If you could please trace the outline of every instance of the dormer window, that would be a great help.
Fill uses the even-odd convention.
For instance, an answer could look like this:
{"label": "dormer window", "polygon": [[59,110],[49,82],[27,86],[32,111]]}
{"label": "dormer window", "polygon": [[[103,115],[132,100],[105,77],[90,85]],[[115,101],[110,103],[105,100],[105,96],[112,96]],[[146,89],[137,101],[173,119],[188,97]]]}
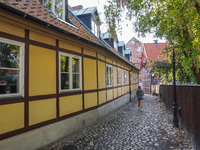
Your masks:
{"label": "dormer window", "polygon": [[117,52],[118,50],[118,44],[116,38],[114,41],[114,48]]}
{"label": "dormer window", "polygon": [[96,22],[92,19],[91,18],[92,22],[91,20],[92,24],[92,28],[91,26],[92,29],[92,31],[99,39],[99,26],[97,22]]}
{"label": "dormer window", "polygon": [[59,18],[65,21],[67,21],[65,17],[65,10],[67,11],[65,7],[66,4],[67,6],[68,0],[41,0],[53,13],[54,14]]}

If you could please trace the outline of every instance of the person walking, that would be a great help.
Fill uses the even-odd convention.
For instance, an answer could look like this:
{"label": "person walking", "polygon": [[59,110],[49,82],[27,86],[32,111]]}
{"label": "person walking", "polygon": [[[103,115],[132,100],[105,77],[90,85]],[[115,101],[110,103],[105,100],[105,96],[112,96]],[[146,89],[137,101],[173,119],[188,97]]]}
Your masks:
{"label": "person walking", "polygon": [[141,90],[141,86],[138,86],[138,88],[136,92],[136,93],[138,100],[138,110],[142,111],[143,105],[143,100],[144,98],[143,97],[144,93],[142,89]]}

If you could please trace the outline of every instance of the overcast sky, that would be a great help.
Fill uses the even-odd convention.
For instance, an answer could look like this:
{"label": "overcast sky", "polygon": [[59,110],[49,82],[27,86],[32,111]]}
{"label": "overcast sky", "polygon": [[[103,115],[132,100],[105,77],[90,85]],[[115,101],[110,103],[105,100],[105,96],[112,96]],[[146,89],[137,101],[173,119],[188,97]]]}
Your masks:
{"label": "overcast sky", "polygon": [[[100,19],[103,24],[101,26],[101,31],[102,33],[107,31],[107,28],[104,23],[105,23],[104,11],[104,5],[106,5],[106,0],[68,0],[69,5],[73,7],[73,6],[82,5],[83,5],[83,8],[91,7],[96,6],[100,15]],[[129,21],[125,21],[127,22],[122,23],[122,34],[119,34],[118,32],[118,37],[119,41],[125,41],[126,44],[132,37],[138,38],[137,39],[144,43],[153,43],[155,39],[155,38],[152,37],[154,36],[149,34],[145,37],[147,38],[139,38],[137,35],[137,33],[133,32],[133,27],[131,22]],[[158,42],[164,42],[166,41],[162,40],[158,39]]]}

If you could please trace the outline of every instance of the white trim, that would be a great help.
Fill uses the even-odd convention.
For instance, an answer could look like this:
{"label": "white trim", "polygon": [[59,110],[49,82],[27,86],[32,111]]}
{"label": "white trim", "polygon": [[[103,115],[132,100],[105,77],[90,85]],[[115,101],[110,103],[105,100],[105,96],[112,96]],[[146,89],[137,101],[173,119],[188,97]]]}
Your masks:
{"label": "white trim", "polygon": [[127,72],[128,71],[124,70],[124,85],[127,85]]}
{"label": "white trim", "polygon": [[[59,52],[59,61],[58,59],[59,63],[59,93],[65,92],[76,91],[82,90],[82,75],[81,77],[82,70],[81,66],[82,66],[81,56],[74,55],[62,52]],[[69,70],[70,68],[69,73],[69,89],[64,90],[62,89],[61,88],[61,63],[60,61],[61,55],[69,57],[69,67],[70,65]],[[72,58],[76,58],[79,59],[79,73],[76,74],[79,74],[79,88],[73,89],[73,79],[72,64]]]}
{"label": "white trim", "polygon": [[[117,84],[118,86],[122,85],[122,79],[121,72],[121,68],[117,68]],[[120,83],[118,85],[118,78],[120,78]],[[120,77],[118,74],[118,70],[120,73]]]}
{"label": "white trim", "polygon": [[[15,45],[20,47],[19,50],[19,68],[14,69],[14,68],[9,69],[12,70],[19,70],[19,93],[4,94],[0,94],[0,98],[11,97],[16,97],[20,96],[24,97],[24,49],[25,45],[24,43],[12,40],[3,38],[0,37],[0,42],[6,43],[8,44]],[[0,68],[1,69],[7,69],[9,68],[1,67]]]}
{"label": "white trim", "polygon": [[[106,64],[106,87],[113,87],[113,70],[112,65]],[[111,76],[108,78],[110,79],[109,82],[111,84],[107,85],[107,67],[111,68]]]}

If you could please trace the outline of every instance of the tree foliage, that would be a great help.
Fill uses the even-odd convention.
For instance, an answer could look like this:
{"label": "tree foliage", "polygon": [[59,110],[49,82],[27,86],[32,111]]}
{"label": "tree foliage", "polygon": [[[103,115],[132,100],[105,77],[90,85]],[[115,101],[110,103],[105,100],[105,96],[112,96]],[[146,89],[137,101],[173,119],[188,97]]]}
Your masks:
{"label": "tree foliage", "polygon": [[[153,60],[149,61],[147,66],[151,69],[151,72],[153,72],[154,76],[161,77],[162,77],[163,81],[168,84],[171,82],[172,82],[173,76],[173,67],[172,63],[167,61],[168,60],[160,61],[156,60]],[[178,64],[176,66],[176,79],[181,83],[185,82],[186,83],[191,83],[191,82],[195,83],[196,81],[196,79],[194,75],[189,75],[183,71],[182,65]]]}
{"label": "tree foliage", "polygon": [[121,21],[121,17],[124,12],[126,12],[126,19],[131,19],[135,18],[134,23],[134,29],[139,35],[144,37],[146,33],[155,33],[155,37],[164,38],[167,40],[167,47],[165,48],[164,53],[168,53],[169,56],[172,52],[172,49],[174,49],[176,54],[176,64],[180,64],[182,66],[180,68],[183,75],[190,76],[195,76],[197,83],[200,83],[200,20],[200,0],[108,0],[108,5],[104,7],[105,11],[106,20],[109,25],[109,29],[111,33],[115,32],[119,24],[117,23]]}

